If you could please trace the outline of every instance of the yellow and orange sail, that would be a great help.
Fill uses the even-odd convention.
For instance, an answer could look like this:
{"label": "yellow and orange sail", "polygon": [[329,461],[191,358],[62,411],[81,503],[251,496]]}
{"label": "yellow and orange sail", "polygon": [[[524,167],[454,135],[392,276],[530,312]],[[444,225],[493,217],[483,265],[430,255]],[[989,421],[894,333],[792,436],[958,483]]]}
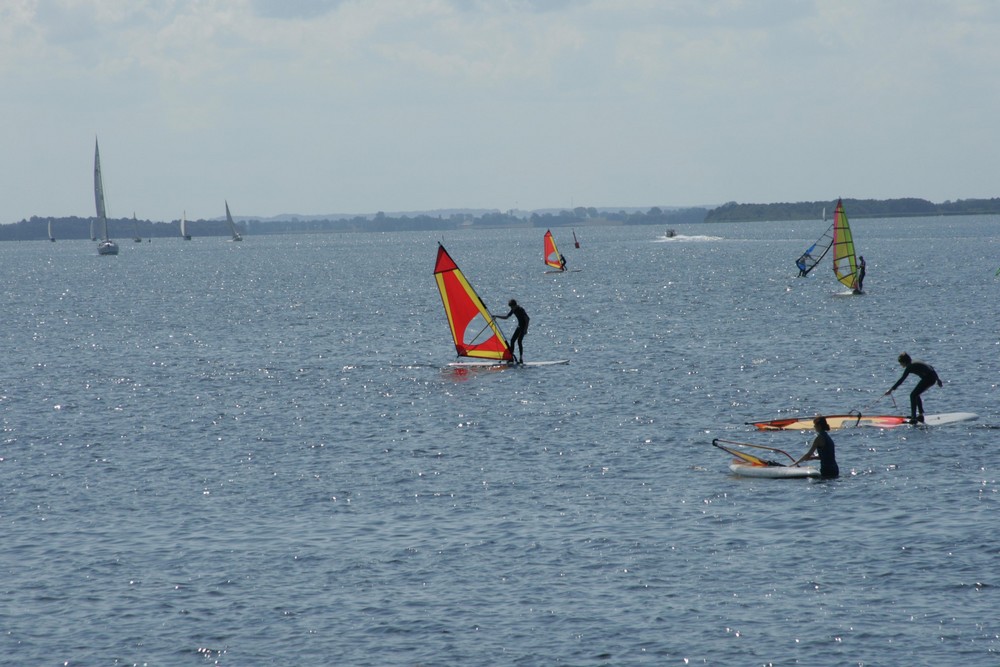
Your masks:
{"label": "yellow and orange sail", "polygon": [[507,340],[489,311],[457,265],[443,247],[439,244],[434,273],[458,356],[500,360],[506,361],[513,359]]}

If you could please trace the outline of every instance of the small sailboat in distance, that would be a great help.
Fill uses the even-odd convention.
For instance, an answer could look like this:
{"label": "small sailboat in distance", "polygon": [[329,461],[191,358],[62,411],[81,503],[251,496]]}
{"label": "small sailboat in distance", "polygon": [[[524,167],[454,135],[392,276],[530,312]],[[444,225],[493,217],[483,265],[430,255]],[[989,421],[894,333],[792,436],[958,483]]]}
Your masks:
{"label": "small sailboat in distance", "polygon": [[57,241],[53,234],[53,222],[51,218],[48,221],[48,237],[51,242]]}
{"label": "small sailboat in distance", "polygon": [[573,233],[574,243],[575,248],[579,249],[580,248],[580,244],[575,234],[575,228],[572,233]]}
{"label": "small sailboat in distance", "polygon": [[139,234],[138,225],[135,212],[133,212],[134,236],[133,241],[136,243],[141,243],[142,240]]}
{"label": "small sailboat in distance", "polygon": [[185,240],[191,240],[191,234],[187,233],[186,224],[186,210],[182,214],[182,218],[180,224],[180,233],[181,237]]}
{"label": "small sailboat in distance", "polygon": [[838,200],[834,213],[833,221],[826,230],[796,261],[800,277],[804,277],[817,266],[831,249],[833,250],[833,268],[836,278],[854,293],[860,293],[858,282],[859,267],[857,262],[851,229],[841,200]]}
{"label": "small sailboat in distance", "polygon": [[[557,249],[551,230],[547,230],[543,238],[543,260],[546,265],[561,272],[566,270],[565,263],[565,259]],[[552,271],[547,271],[547,273],[552,273]]]}
{"label": "small sailboat in distance", "polygon": [[101,170],[98,144],[95,137],[94,190],[95,188],[95,199],[97,218],[103,238],[98,244],[98,255],[117,255],[119,251],[118,245],[109,237],[102,174]]}
{"label": "small sailboat in distance", "polygon": [[225,205],[226,215],[227,221],[231,231],[232,236],[231,241],[238,242],[243,240],[241,236],[238,232],[228,206],[228,202],[226,200]]}

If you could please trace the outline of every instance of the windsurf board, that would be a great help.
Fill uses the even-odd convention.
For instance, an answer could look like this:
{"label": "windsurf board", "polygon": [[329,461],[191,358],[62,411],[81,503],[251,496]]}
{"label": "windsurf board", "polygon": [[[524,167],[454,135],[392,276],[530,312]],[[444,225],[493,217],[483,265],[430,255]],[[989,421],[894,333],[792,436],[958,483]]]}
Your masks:
{"label": "windsurf board", "polygon": [[449,363],[449,366],[456,367],[489,368],[501,368],[532,367],[536,367],[556,365],[564,365],[569,363],[568,359],[566,360],[534,361],[525,362],[521,364],[487,360],[477,361],[462,361]]}
{"label": "windsurf board", "polygon": [[794,478],[819,477],[821,472],[818,468],[810,466],[782,466],[756,465],[734,460],[729,466],[730,471],[739,476],[762,478]]}

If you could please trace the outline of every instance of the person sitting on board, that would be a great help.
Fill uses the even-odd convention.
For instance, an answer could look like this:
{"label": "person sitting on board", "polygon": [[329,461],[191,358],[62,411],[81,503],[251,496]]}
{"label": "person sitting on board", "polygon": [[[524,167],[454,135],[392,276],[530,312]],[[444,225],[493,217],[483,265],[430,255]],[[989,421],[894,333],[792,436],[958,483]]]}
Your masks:
{"label": "person sitting on board", "polygon": [[820,463],[820,476],[826,478],[835,478],[839,476],[839,468],[835,456],[835,445],[829,434],[830,427],[825,417],[819,416],[813,419],[814,428],[817,434],[808,452],[795,462],[795,466],[804,461],[818,459]]}
{"label": "person sitting on board", "polygon": [[520,358],[517,363],[523,363],[523,338],[527,331],[529,323],[529,317],[524,309],[518,304],[516,300],[512,299],[507,303],[510,309],[506,315],[493,315],[499,319],[507,319],[512,315],[516,317],[517,325],[513,335],[510,340],[510,348],[513,356],[515,343],[518,347]]}
{"label": "person sitting on board", "polygon": [[920,378],[919,382],[910,394],[910,405],[911,415],[909,424],[924,423],[924,410],[921,398],[921,394],[935,384],[941,387],[944,385],[933,367],[926,363],[919,361],[913,361],[908,353],[904,352],[898,356],[898,363],[905,368],[904,372],[900,379],[883,395],[889,395],[904,382],[908,375],[912,373]]}
{"label": "person sitting on board", "polygon": [[863,283],[866,273],[866,263],[864,257],[860,255],[859,260],[859,265],[854,290],[854,294],[863,294]]}

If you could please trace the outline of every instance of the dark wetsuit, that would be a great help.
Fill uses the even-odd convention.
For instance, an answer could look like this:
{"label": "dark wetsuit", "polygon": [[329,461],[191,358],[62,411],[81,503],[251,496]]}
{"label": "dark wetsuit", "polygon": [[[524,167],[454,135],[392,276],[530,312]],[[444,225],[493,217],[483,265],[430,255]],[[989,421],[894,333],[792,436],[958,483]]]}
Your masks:
{"label": "dark wetsuit", "polygon": [[863,282],[865,277],[866,271],[866,264],[863,260],[859,266],[857,275],[855,283],[855,291],[859,293],[863,292]]}
{"label": "dark wetsuit", "polygon": [[920,378],[919,382],[910,394],[911,420],[923,419],[924,411],[921,398],[921,394],[935,384],[942,385],[941,381],[935,370],[928,364],[918,361],[914,361],[906,366],[903,374],[889,391],[893,391],[902,384],[909,374],[914,374]]}
{"label": "dark wetsuit", "polygon": [[507,319],[512,315],[516,316],[517,326],[510,340],[510,347],[513,354],[514,345],[517,345],[519,351],[520,361],[523,362],[523,338],[528,329],[529,321],[529,317],[526,312],[520,305],[515,305],[506,315],[500,316],[496,316],[500,319]]}
{"label": "dark wetsuit", "polygon": [[823,478],[834,478],[839,476],[839,467],[836,461],[835,454],[835,446],[833,441],[827,432],[818,432],[813,444],[816,449],[816,453],[820,462],[820,473]]}

